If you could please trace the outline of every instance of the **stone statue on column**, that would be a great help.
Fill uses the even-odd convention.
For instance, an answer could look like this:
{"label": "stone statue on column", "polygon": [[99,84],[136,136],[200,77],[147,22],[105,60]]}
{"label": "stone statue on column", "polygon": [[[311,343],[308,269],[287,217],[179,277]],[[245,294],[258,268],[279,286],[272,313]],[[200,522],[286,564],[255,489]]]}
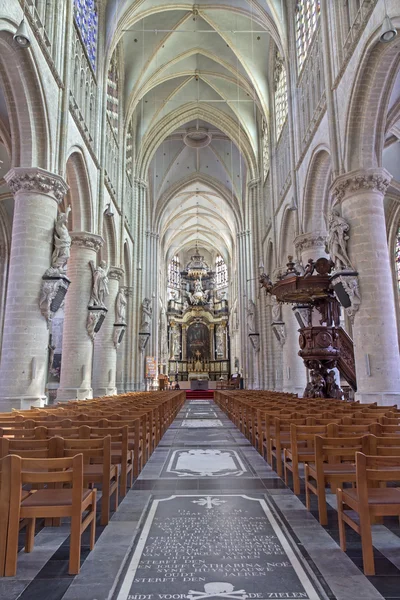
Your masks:
{"label": "stone statue on column", "polygon": [[247,312],[247,322],[248,332],[249,334],[257,332],[256,331],[256,307],[254,301],[250,299],[248,303]]}
{"label": "stone statue on column", "polygon": [[68,219],[71,208],[69,205],[65,213],[60,213],[57,218],[55,225],[54,240],[54,248],[52,256],[52,268],[64,272],[66,271],[67,263],[70,255],[71,239],[68,229]]}
{"label": "stone statue on column", "polygon": [[151,300],[149,298],[145,298],[142,302],[141,310],[141,314],[140,333],[150,333],[151,326],[152,314]]}
{"label": "stone statue on column", "polygon": [[281,306],[276,297],[277,296],[271,296],[272,303],[271,307],[272,319],[272,323],[278,323],[282,322],[281,307]]}
{"label": "stone statue on column", "polygon": [[39,301],[39,307],[42,314],[46,320],[48,329],[55,314],[63,304],[70,282],[66,274],[67,263],[70,255],[71,239],[68,229],[68,218],[71,208],[70,205],[65,213],[60,213],[55,222],[53,239],[54,247],[51,260],[51,265],[45,272],[42,278]]}
{"label": "stone statue on column", "polygon": [[108,280],[108,271],[106,262],[103,260],[101,261],[99,266],[95,268],[94,260],[88,261],[92,271],[93,280],[92,283],[92,290],[89,305],[95,307],[100,307],[105,308],[105,298],[109,295]]}
{"label": "stone statue on column", "polygon": [[181,348],[180,341],[180,335],[179,326],[175,324],[175,325],[172,326],[172,358],[179,359],[180,357]]}
{"label": "stone statue on column", "polygon": [[217,326],[216,333],[216,347],[217,357],[220,358],[225,358],[225,327],[221,324]]}
{"label": "stone statue on column", "polygon": [[116,311],[116,324],[126,324],[126,312],[127,300],[124,288],[120,288],[116,298],[115,313]]}
{"label": "stone statue on column", "polygon": [[348,234],[350,227],[346,220],[340,216],[337,210],[333,209],[329,217],[329,228],[326,243],[326,250],[330,255],[332,263],[333,262],[335,271],[340,271],[349,269],[353,270],[347,251],[347,241],[350,239]]}

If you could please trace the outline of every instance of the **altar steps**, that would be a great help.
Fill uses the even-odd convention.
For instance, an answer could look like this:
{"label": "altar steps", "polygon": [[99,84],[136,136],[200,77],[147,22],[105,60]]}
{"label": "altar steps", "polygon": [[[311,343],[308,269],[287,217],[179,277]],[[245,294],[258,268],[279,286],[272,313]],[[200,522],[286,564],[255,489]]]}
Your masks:
{"label": "altar steps", "polygon": [[203,399],[208,399],[212,400],[214,396],[214,394],[213,390],[187,390],[186,393],[186,399],[188,400]]}

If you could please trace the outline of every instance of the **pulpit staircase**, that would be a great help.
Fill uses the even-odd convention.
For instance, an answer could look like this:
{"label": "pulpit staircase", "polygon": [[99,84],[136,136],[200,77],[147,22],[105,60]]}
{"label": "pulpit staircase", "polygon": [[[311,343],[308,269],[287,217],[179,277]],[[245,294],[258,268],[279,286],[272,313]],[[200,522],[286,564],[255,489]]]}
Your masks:
{"label": "pulpit staircase", "polygon": [[341,375],[348,383],[355,392],[357,389],[357,384],[355,367],[354,348],[353,340],[350,337],[341,327],[337,328],[338,336],[336,343],[337,347],[340,351],[337,367]]}

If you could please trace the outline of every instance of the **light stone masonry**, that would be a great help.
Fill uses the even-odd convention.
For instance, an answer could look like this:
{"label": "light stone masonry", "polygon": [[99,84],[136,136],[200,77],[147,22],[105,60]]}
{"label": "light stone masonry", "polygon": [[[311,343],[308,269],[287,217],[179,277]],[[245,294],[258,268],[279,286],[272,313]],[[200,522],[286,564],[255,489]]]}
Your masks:
{"label": "light stone masonry", "polygon": [[96,259],[96,254],[102,245],[104,240],[99,236],[85,232],[72,232],[71,236],[72,240],[71,253],[68,265],[67,275],[72,281],[66,297],[62,354],[64,358],[62,364],[60,385],[57,395],[57,401],[65,401],[71,399],[93,398],[93,392],[91,383],[93,351],[93,344],[87,332],[86,325],[88,313],[87,307],[89,302],[92,286],[92,274],[88,261]]}
{"label": "light stone masonry", "polygon": [[48,366],[47,362],[49,335],[46,321],[39,310],[39,299],[42,276],[50,266],[53,247],[53,234],[58,204],[62,199],[67,190],[67,185],[61,177],[39,168],[28,168],[16,167],[7,173],[6,180],[14,195],[15,200],[9,275],[2,346],[2,355],[0,367],[0,411],[9,410],[13,408],[28,408],[32,405],[42,405],[45,399],[45,389]]}

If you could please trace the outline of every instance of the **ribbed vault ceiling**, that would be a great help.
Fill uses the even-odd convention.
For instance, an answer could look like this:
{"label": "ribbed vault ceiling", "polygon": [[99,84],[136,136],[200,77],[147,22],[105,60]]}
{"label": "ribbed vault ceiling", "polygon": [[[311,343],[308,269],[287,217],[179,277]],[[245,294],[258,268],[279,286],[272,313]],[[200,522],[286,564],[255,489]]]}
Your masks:
{"label": "ribbed vault ceiling", "polygon": [[[194,4],[179,0],[169,3],[162,0],[114,0],[107,3],[108,55],[120,43],[124,67],[124,111],[127,123],[133,122],[137,175],[149,179],[152,224],[160,233],[166,255],[170,255],[197,239],[221,252],[228,261],[231,256],[236,232],[246,226],[246,183],[257,170],[260,122],[268,114],[270,98],[268,73],[275,41],[279,45],[283,35],[280,0],[199,0]],[[208,130],[212,141],[204,147],[198,148],[185,144],[184,138],[188,130],[195,128]]]}

